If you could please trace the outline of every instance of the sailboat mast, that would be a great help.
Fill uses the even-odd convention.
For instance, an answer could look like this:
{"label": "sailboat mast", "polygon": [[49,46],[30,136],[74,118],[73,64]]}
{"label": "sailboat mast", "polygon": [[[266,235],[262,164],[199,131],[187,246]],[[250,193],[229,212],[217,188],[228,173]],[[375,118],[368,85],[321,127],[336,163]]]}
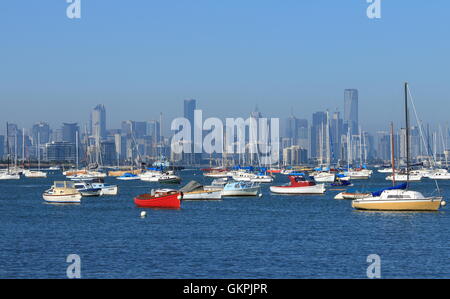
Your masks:
{"label": "sailboat mast", "polygon": [[9,175],[10,171],[10,153],[9,136],[9,125],[7,121],[6,126],[7,127],[6,130],[7,148],[7,172]]}
{"label": "sailboat mast", "polygon": [[40,172],[40,132],[38,132],[37,136],[38,140],[37,144],[37,148],[38,164],[38,169]]}
{"label": "sailboat mast", "polygon": [[410,158],[410,154],[409,133],[409,122],[408,103],[408,84],[406,81],[405,86],[405,112],[406,132],[406,165],[407,181],[407,185],[409,185],[409,170],[410,166],[409,162]]}
{"label": "sailboat mast", "polygon": [[394,129],[394,125],[392,121],[391,123],[391,156],[392,172],[392,176],[393,186],[395,186],[395,154]]}

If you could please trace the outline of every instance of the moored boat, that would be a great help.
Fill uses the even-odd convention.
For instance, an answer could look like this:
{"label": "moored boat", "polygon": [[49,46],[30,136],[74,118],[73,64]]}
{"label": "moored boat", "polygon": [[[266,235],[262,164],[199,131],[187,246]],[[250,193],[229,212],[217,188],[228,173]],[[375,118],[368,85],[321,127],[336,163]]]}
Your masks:
{"label": "moored boat", "polygon": [[205,190],[203,185],[195,181],[191,181],[185,186],[179,190],[183,195],[183,200],[218,200],[222,199],[222,190]]}
{"label": "moored boat", "polygon": [[326,189],[324,184],[316,184],[315,182],[307,180],[304,176],[289,176],[290,184],[285,185],[281,186],[271,186],[269,190],[273,193],[284,194],[321,194],[325,193]]}
{"label": "moored boat", "polygon": [[144,194],[137,196],[134,200],[135,205],[142,208],[151,208],[172,209],[179,209],[181,206],[181,200],[183,197],[182,193],[178,191],[169,189],[162,189],[160,190],[152,191],[152,194]]}
{"label": "moored boat", "polygon": [[442,197],[424,197],[420,192],[407,190],[385,190],[380,196],[357,199],[352,201],[352,207],[359,210],[391,211],[437,211],[441,206],[445,204]]}
{"label": "moored boat", "polygon": [[94,197],[101,196],[102,194],[102,189],[93,187],[90,183],[88,183],[85,181],[78,181],[74,183],[74,187],[80,192],[83,197]]}
{"label": "moored boat", "polygon": [[121,180],[127,181],[130,180],[139,180],[141,179],[140,176],[132,173],[125,173],[121,176],[116,177],[116,179]]}
{"label": "moored boat", "polygon": [[56,181],[51,188],[43,193],[43,199],[48,202],[55,203],[80,203],[82,196],[78,190],[74,187],[74,183],[72,182]]}
{"label": "moored boat", "polygon": [[228,183],[224,186],[224,187],[222,195],[225,196],[235,197],[236,196],[256,196],[261,193],[260,192],[260,185],[256,183],[250,182],[238,181],[240,182],[233,181]]}

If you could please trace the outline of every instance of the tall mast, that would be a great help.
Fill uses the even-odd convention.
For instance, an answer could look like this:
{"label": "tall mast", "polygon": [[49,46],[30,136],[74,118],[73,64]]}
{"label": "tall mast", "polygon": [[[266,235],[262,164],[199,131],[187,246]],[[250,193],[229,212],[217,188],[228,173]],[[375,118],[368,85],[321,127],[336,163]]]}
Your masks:
{"label": "tall mast", "polygon": [[37,144],[37,148],[38,164],[38,169],[40,172],[40,133],[38,130],[38,134],[37,136],[38,140]]}
{"label": "tall mast", "polygon": [[80,169],[79,168],[79,133],[77,129],[76,134],[76,170]]}
{"label": "tall mast", "polygon": [[22,131],[22,167],[24,170],[25,166],[25,128],[23,128]]}
{"label": "tall mast", "polygon": [[392,121],[391,123],[391,155],[392,173],[392,178],[393,186],[395,186],[395,154],[394,129],[394,125]]}
{"label": "tall mast", "polygon": [[7,143],[7,172],[9,175],[10,169],[10,153],[9,136],[9,125],[7,121],[6,125],[7,129],[6,127],[6,133],[7,137],[6,135]]}
{"label": "tall mast", "polygon": [[408,84],[406,81],[405,85],[404,90],[405,88],[405,112],[406,132],[406,165],[407,181],[407,185],[409,185],[409,171],[410,163],[409,165],[410,155],[410,148],[409,139],[409,122],[408,103]]}

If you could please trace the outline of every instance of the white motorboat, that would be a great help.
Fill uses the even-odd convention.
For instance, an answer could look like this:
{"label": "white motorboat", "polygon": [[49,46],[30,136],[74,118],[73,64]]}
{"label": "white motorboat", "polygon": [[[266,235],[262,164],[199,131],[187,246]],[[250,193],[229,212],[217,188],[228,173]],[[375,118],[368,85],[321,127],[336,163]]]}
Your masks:
{"label": "white motorboat", "polygon": [[344,173],[345,176],[349,177],[350,180],[363,180],[368,179],[370,178],[372,174],[372,170],[364,169],[360,169],[362,170],[350,170]]}
{"label": "white motorboat", "polygon": [[221,200],[222,198],[222,190],[214,191],[198,190],[200,191],[195,191],[184,193],[183,194],[183,200]]}
{"label": "white motorboat", "polygon": [[1,172],[0,175],[0,180],[18,180],[20,179],[20,175],[15,173],[7,172]]}
{"label": "white motorboat", "polygon": [[43,193],[43,199],[48,202],[55,203],[80,203],[82,196],[80,192],[75,188],[73,182],[66,182],[63,181],[59,182],[54,182],[54,185],[48,190]]}
{"label": "white motorboat", "polygon": [[250,182],[259,183],[272,183],[274,179],[273,176],[265,174],[256,174],[252,179],[251,177]]}
{"label": "white motorboat", "polygon": [[100,188],[101,190],[101,195],[106,195],[110,196],[117,195],[118,193],[118,186],[116,185],[106,184],[103,179],[99,178],[97,178],[90,182],[90,183],[93,188]]}
{"label": "white motorboat", "polygon": [[100,188],[95,188],[89,183],[85,181],[76,181],[78,182],[74,182],[74,187],[80,192],[83,197],[94,197],[101,196],[102,194],[102,189]]}
{"label": "white motorboat", "polygon": [[148,182],[159,182],[160,179],[162,175],[162,173],[163,172],[150,170],[151,171],[147,171],[139,175],[140,180]]}
{"label": "white motorboat", "polygon": [[406,174],[396,174],[393,176],[391,175],[386,177],[386,181],[387,180],[393,181],[394,180],[398,182],[408,182],[406,181],[413,182],[418,182],[422,180],[423,176],[421,175],[415,174],[417,175],[411,174],[409,176]]}
{"label": "white motorboat", "polygon": [[315,182],[306,180],[305,176],[289,176],[290,184],[285,185],[281,186],[271,186],[269,190],[273,193],[282,194],[325,194],[326,189],[324,184],[316,184]]}
{"label": "white motorboat", "polygon": [[238,196],[256,196],[260,193],[261,189],[259,184],[250,182],[238,181],[240,182],[233,181],[228,183],[224,186],[224,187],[222,195],[225,196],[229,196],[233,197]]}
{"label": "white motorboat", "polygon": [[225,185],[228,183],[228,178],[219,178],[212,181],[211,185],[206,186],[202,187],[207,191],[218,190],[223,190]]}
{"label": "white motorboat", "polygon": [[337,176],[333,173],[325,172],[319,172],[315,174],[313,174],[313,176],[315,181],[321,183],[332,183],[335,181],[336,177]]}
{"label": "white motorboat", "polygon": [[446,172],[436,172],[431,174],[427,177],[430,179],[437,180],[450,180],[450,173]]}
{"label": "white motorboat", "polygon": [[188,184],[179,190],[183,195],[183,200],[218,200],[222,199],[222,190],[205,190],[203,185],[202,185],[196,181],[190,181]]}
{"label": "white motorboat", "polygon": [[240,181],[249,182],[256,178],[256,174],[244,171],[236,171],[231,173],[232,179],[235,181]]}
{"label": "white motorboat", "polygon": [[25,170],[23,174],[24,174],[25,177],[30,178],[45,178],[47,177],[47,173],[42,171],[37,171]]}

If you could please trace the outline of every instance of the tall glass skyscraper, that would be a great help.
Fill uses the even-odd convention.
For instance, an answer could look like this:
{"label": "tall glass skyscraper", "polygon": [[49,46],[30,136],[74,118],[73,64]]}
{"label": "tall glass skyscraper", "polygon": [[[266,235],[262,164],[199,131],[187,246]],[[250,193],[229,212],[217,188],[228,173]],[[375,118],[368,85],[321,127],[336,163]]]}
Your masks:
{"label": "tall glass skyscraper", "polygon": [[93,109],[91,113],[91,135],[95,137],[99,137],[100,140],[105,139],[107,134],[106,131],[106,110],[104,105],[100,104],[93,108]]}
{"label": "tall glass skyscraper", "polygon": [[194,132],[195,128],[194,127],[195,123],[194,122],[194,113],[196,109],[196,100],[194,99],[188,99],[184,100],[184,118],[188,119],[191,125],[191,142],[192,140],[191,149],[191,153],[193,154],[185,156],[185,159],[188,159],[188,163],[194,164],[201,156],[201,154],[197,155],[194,154]]}
{"label": "tall glass skyscraper", "polygon": [[74,143],[75,145],[76,141],[76,137],[77,131],[79,132],[79,127],[77,123],[63,123],[62,132],[62,140],[63,142]]}
{"label": "tall glass skyscraper", "polygon": [[344,122],[350,129],[352,134],[358,134],[359,130],[358,96],[358,89],[346,89],[344,92]]}

